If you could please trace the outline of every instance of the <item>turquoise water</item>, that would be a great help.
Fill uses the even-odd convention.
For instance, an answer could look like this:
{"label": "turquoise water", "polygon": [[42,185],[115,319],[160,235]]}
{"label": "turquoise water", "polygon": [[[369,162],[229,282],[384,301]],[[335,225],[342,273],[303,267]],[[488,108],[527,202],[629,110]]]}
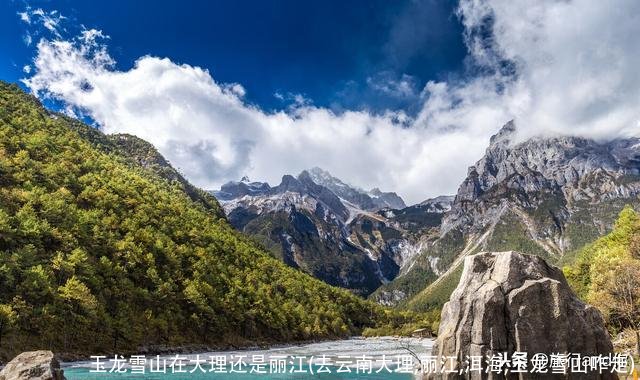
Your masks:
{"label": "turquoise water", "polygon": [[[266,350],[248,350],[200,353],[202,368],[207,372],[211,367],[209,356],[226,357],[226,365],[220,366],[227,369],[227,373],[203,372],[199,369],[191,373],[187,372],[194,368],[196,354],[180,355],[186,359],[182,368],[186,373],[171,373],[170,363],[175,355],[160,356],[166,360],[166,373],[149,373],[150,361],[154,360],[153,366],[157,367],[156,356],[148,355],[146,359],[145,374],[134,374],[128,364],[124,366],[126,373],[95,373],[96,365],[91,361],[62,364],[67,380],[134,379],[165,380],[169,379],[184,380],[221,379],[238,380],[249,379],[284,380],[307,379],[336,380],[344,379],[393,380],[407,380],[415,378],[411,373],[393,372],[398,366],[397,357],[409,354],[408,348],[419,355],[425,355],[430,353],[433,341],[425,339],[401,339],[388,337],[366,339],[360,338],[292,346],[278,347]],[[287,357],[285,369],[288,373],[270,373],[269,361],[275,358]],[[268,373],[250,373],[253,355],[265,358],[266,365],[262,368]],[[357,362],[364,355],[371,360],[372,371],[357,372]],[[242,369],[248,373],[230,373],[230,362],[236,362],[240,356],[246,364]],[[320,357],[326,357],[330,360],[325,367],[332,373],[318,373]],[[309,364],[306,359],[301,362],[290,358],[300,356],[308,358],[313,357],[313,374],[309,373]],[[101,360],[104,370],[109,371],[114,364],[107,358]],[[380,369],[383,355],[388,360],[384,368]],[[296,370],[303,369],[305,373],[291,373],[291,369]],[[351,364],[340,365],[346,361]],[[284,372],[274,370],[270,372]],[[345,372],[349,368],[350,373]],[[339,367],[342,372],[338,373]]]}
{"label": "turquoise water", "polygon": [[187,373],[171,374],[172,373],[163,374],[151,373],[153,374],[136,375],[129,373],[118,374],[110,373],[90,373],[88,368],[65,368],[65,377],[69,380],[131,379],[167,380],[165,379],[186,380],[219,379],[239,380],[248,379],[283,380],[308,379],[337,380],[357,379],[362,380],[382,380],[386,379],[393,380],[408,380],[413,378],[412,374],[400,373],[390,373],[385,370],[379,373],[365,374],[357,374],[354,369],[352,373],[335,373],[338,367],[331,367],[333,373],[309,374],[244,374],[231,373],[223,374],[195,372],[192,374]]}

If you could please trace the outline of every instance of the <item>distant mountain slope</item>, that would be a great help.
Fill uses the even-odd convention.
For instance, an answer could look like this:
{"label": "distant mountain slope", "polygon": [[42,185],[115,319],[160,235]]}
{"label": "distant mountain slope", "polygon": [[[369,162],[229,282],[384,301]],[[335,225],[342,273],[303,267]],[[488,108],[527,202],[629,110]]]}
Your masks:
{"label": "distant mountain slope", "polygon": [[381,192],[377,187],[368,192],[348,185],[337,178],[332,176],[329,172],[323,170],[315,166],[307,172],[313,182],[327,188],[340,198],[356,206],[361,209],[369,211],[376,211],[384,208],[401,209],[406,207],[404,201],[395,192]]}
{"label": "distant mountain slope", "polygon": [[[511,121],[492,139],[486,153],[469,171],[468,175],[461,185],[450,210],[444,215],[438,236],[427,244],[415,260],[411,270],[380,291],[375,296],[379,299],[393,298],[415,309],[423,309],[432,306],[435,299],[444,299],[445,289],[452,289],[457,281],[461,261],[466,255],[483,250],[493,251],[516,250],[540,255],[555,263],[571,261],[575,251],[610,230],[617,215],[625,204],[638,205],[640,190],[640,140],[635,138],[602,142],[576,137],[537,138],[518,143],[512,142],[516,125]],[[434,282],[414,298],[416,289],[422,289]],[[407,278],[416,280],[410,282],[410,289],[405,283]]]}
{"label": "distant mountain slope", "polygon": [[[515,123],[509,122],[492,138],[484,156],[470,168],[455,197],[437,197],[413,206],[394,209],[376,204],[370,192],[358,190],[318,168],[303,172],[298,179],[286,175],[281,185],[273,188],[266,184],[237,182],[223,186],[219,197],[232,224],[258,239],[281,259],[331,284],[346,287],[386,305],[397,305],[422,310],[442,305],[457,282],[464,256],[484,250],[516,250],[539,255],[555,263],[570,262],[576,250],[610,230],[617,214],[625,204],[637,205],[640,201],[640,140],[634,138],[602,142],[574,137],[537,138],[514,143]],[[319,203],[323,206],[317,211],[319,189],[334,196]],[[290,185],[294,191],[287,195],[281,190]]]}
{"label": "distant mountain slope", "polygon": [[346,222],[350,216],[350,211],[335,194],[328,189],[313,182],[308,172],[303,172],[296,178],[286,174],[278,186],[272,187],[265,183],[251,182],[246,179],[226,184],[215,194],[222,203],[232,226],[254,237],[288,265],[298,268],[330,284],[351,289],[360,294],[368,294],[380,285],[380,279],[376,272],[380,271],[377,263],[371,259],[348,239],[346,231]]}
{"label": "distant mountain slope", "polygon": [[185,344],[234,345],[247,343],[335,337],[352,335],[384,318],[384,311],[377,305],[362,300],[346,291],[331,287],[281,263],[234,230],[218,212],[216,201],[195,191],[146,143],[130,136],[106,137],[65,117],[46,111],[35,98],[24,93],[16,86],[0,82],[0,313],[2,320],[0,357],[6,359],[19,351],[45,348],[60,352],[91,354],[111,352],[125,353],[156,345],[175,346]]}
{"label": "distant mountain slope", "polygon": [[368,295],[381,285],[395,278],[412,255],[418,252],[414,245],[419,237],[418,231],[439,226],[446,199],[398,210],[387,208],[389,204],[404,206],[404,202],[394,193],[383,193],[378,190],[367,193],[352,187],[319,168],[315,168],[299,174],[297,178],[286,174],[278,186],[273,187],[266,183],[252,182],[247,178],[223,185],[219,191],[213,192],[222,204],[231,224],[238,229],[252,236],[290,266],[298,268],[330,284],[350,289],[358,294]]}

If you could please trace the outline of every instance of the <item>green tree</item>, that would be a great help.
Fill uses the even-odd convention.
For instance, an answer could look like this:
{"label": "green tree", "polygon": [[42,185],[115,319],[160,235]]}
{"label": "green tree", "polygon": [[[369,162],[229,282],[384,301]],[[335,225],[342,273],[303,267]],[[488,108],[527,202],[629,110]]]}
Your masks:
{"label": "green tree", "polygon": [[608,323],[616,325],[621,330],[628,327],[634,331],[636,339],[636,347],[635,345],[636,356],[640,356],[640,261],[626,257],[625,259],[615,260],[607,271],[600,271],[593,277],[592,290],[589,295],[589,301],[602,311]]}
{"label": "green tree", "polygon": [[10,330],[14,325],[16,321],[17,317],[16,313],[10,305],[6,304],[0,304],[0,347],[2,347],[2,339]]}

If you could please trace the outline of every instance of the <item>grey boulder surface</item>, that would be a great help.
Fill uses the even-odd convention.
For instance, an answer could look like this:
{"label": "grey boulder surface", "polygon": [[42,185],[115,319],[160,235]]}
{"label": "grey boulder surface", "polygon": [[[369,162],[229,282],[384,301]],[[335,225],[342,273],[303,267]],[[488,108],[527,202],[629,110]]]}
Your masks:
{"label": "grey boulder surface", "polygon": [[[464,369],[467,357],[483,357],[483,362],[493,354],[507,353],[509,358],[515,352],[526,352],[529,359],[535,354],[542,353],[547,355],[559,353],[578,354],[585,356],[607,355],[614,351],[602,317],[597,309],[580,301],[571,290],[561,270],[548,264],[541,257],[510,251],[506,252],[487,252],[469,256],[465,260],[461,280],[442,311],[439,334],[431,354],[442,358],[457,357],[456,369]],[[465,378],[519,378],[523,379],[554,378],[552,374],[520,373],[501,374],[487,373],[483,370],[466,373]],[[557,378],[604,379],[616,378],[615,374],[607,373],[568,374]],[[458,373],[436,373],[426,376],[431,379],[447,379],[462,378]]]}
{"label": "grey boulder surface", "polygon": [[23,352],[10,361],[0,372],[0,380],[65,380],[63,372],[60,368],[60,364],[51,351],[42,350],[36,351]]}

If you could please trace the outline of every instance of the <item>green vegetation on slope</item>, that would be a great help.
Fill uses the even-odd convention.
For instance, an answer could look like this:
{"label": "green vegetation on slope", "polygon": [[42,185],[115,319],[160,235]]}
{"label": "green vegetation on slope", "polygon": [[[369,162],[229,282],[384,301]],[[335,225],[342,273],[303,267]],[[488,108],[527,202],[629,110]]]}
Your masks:
{"label": "green vegetation on slope", "polygon": [[[573,206],[574,211],[564,233],[571,243],[573,249],[565,254],[561,259],[559,264],[564,265],[570,265],[574,263],[579,255],[588,245],[607,233],[614,221],[618,218],[618,214],[628,205],[636,209],[640,206],[640,201],[636,198],[625,198],[621,199],[610,199],[602,200],[594,204],[583,201],[575,202]],[[620,182],[624,182],[624,177]]]}
{"label": "green vegetation on slope", "polygon": [[599,309],[602,313],[609,329],[614,333],[626,330],[632,331],[635,338],[635,355],[640,357],[640,217],[631,207],[627,206],[621,212],[612,232],[587,246],[578,253],[574,264],[564,268],[564,272],[570,284],[579,296]]}
{"label": "green vegetation on slope", "polygon": [[604,272],[611,269],[619,261],[633,258],[640,253],[635,251],[640,247],[640,218],[632,208],[627,206],[620,213],[613,230],[608,234],[581,249],[576,255],[573,264],[563,268],[564,273],[572,287],[581,298],[588,300],[593,293],[598,290],[593,282],[596,278]]}
{"label": "green vegetation on slope", "polygon": [[504,251],[517,251],[529,254],[540,256],[547,260],[551,259],[549,254],[536,243],[531,237],[526,227],[519,217],[512,212],[507,212],[496,224],[491,235],[482,250],[499,252]]}
{"label": "green vegetation on slope", "polygon": [[69,128],[75,131],[85,140],[89,142],[96,148],[102,152],[113,154],[125,159],[130,166],[142,167],[175,185],[180,186],[185,193],[193,200],[201,204],[216,217],[224,217],[224,212],[214,196],[192,185],[176,170],[160,154],[150,143],[135,136],[127,134],[120,134],[106,135],[95,129],[75,119],[62,115],[55,115],[65,120]]}
{"label": "green vegetation on slope", "polygon": [[440,311],[444,305],[449,299],[459,282],[462,274],[463,267],[463,263],[459,263],[452,271],[447,274],[437,283],[431,284],[415,296],[406,304],[406,308],[418,312],[427,312]]}
{"label": "green vegetation on slope", "polygon": [[335,237],[341,234],[337,225],[319,222],[316,216],[306,210],[294,210],[287,212],[280,211],[263,214],[248,222],[242,231],[250,236],[287,264],[313,276],[331,285],[346,288],[358,295],[367,295],[381,283],[375,274],[375,269],[366,256],[350,245],[334,239],[322,239],[316,225],[322,225],[326,230],[322,233]]}
{"label": "green vegetation on slope", "polygon": [[46,112],[35,99],[11,85],[0,82],[0,357],[5,359],[22,350],[44,348],[65,352],[91,353],[135,350],[142,345],[210,344],[215,345],[241,344],[251,341],[280,341],[343,336],[356,333],[389,316],[381,307],[362,300],[346,291],[333,288],[281,263],[231,228],[216,210],[217,204],[198,201],[189,196],[183,183],[168,180],[135,159],[123,156],[122,149],[108,150],[86,135],[92,130],[74,128],[68,118]]}

